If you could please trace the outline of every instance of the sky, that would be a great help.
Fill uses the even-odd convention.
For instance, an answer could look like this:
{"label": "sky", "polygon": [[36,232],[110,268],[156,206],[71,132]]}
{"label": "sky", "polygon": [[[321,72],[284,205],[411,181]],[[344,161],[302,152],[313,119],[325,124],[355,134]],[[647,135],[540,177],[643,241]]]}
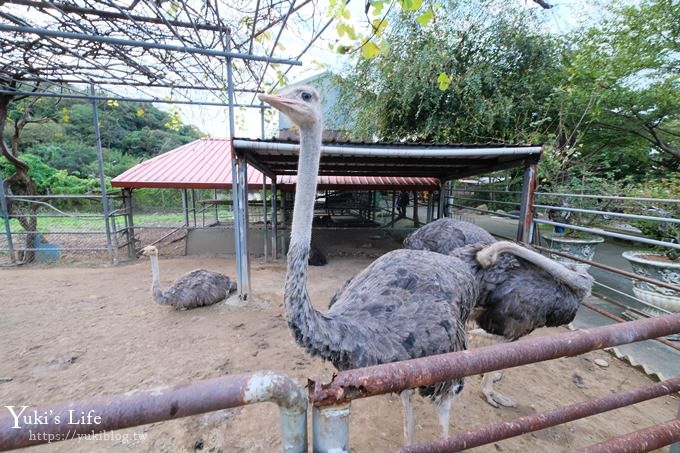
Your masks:
{"label": "sky", "polygon": [[[582,24],[595,21],[605,13],[610,2],[603,2],[580,0],[551,0],[552,9],[538,11],[546,17],[545,25],[551,33],[559,34],[568,33]],[[350,57],[341,55],[329,49],[329,45],[336,46],[340,41],[336,31],[335,24],[331,24],[318,41],[301,57],[302,67],[292,67],[287,79],[290,83],[307,78],[328,68],[335,72],[341,71],[343,66],[350,63]],[[184,123],[192,124],[208,135],[223,137],[228,135],[228,117],[226,108],[203,106],[177,106]],[[237,109],[236,118],[236,136],[242,137],[261,138],[261,123],[259,111],[254,109]],[[284,51],[277,52],[275,56],[288,58],[292,55],[297,55],[308,43],[299,38],[303,34],[283,33],[281,41]],[[366,25],[359,20],[365,18],[363,1],[355,1],[348,4],[356,30],[364,30]],[[271,121],[267,120],[266,137],[274,137],[277,127],[277,115],[270,115]],[[514,0],[516,7],[527,8],[541,8],[529,0]],[[325,16],[325,12],[319,10],[316,17],[320,23]],[[250,94],[240,100],[249,104],[254,96]],[[507,2],[508,7],[513,3]],[[270,76],[274,72],[270,70]],[[294,26],[305,26],[298,24]]]}

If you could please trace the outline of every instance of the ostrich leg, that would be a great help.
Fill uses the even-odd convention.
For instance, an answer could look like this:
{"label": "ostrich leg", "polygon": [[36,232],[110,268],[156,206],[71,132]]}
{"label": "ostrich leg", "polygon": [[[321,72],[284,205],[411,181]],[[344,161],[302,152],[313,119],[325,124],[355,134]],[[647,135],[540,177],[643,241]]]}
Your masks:
{"label": "ostrich leg", "polygon": [[493,384],[501,379],[503,375],[499,372],[494,373],[487,373],[483,375],[482,384],[482,392],[485,396],[488,403],[494,407],[498,408],[499,406],[510,407],[516,407],[516,403],[513,399],[498,392],[493,388]]}
{"label": "ostrich leg", "polygon": [[400,394],[403,406],[403,426],[405,442],[406,445],[412,445],[414,440],[414,422],[415,422],[412,403],[411,398],[414,392],[414,389],[406,389],[408,390],[403,390]]}
{"label": "ostrich leg", "polygon": [[[495,373],[487,373],[483,375],[482,382],[482,391],[489,405],[497,408],[501,406],[508,407],[516,407],[516,403],[513,399],[498,392],[493,388],[493,384],[501,379],[503,375],[500,371]],[[469,338],[471,343],[476,347],[488,346],[509,341],[505,337],[497,335],[489,334],[480,328],[469,330]]]}
{"label": "ostrich leg", "polygon": [[441,400],[436,403],[438,419],[442,430],[442,439],[447,439],[449,436],[449,431],[450,411],[454,395],[451,390],[447,395],[442,397]]}

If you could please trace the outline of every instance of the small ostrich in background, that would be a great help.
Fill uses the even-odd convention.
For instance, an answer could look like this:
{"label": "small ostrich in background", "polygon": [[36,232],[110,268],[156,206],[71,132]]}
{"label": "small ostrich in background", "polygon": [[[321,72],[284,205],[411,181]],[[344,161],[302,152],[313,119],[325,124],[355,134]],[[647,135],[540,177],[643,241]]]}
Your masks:
{"label": "small ostrich in background", "polygon": [[[579,276],[561,279],[522,259],[506,255],[502,257],[484,273],[480,289],[480,298],[469,320],[470,336],[487,344],[501,342],[514,341],[540,327],[555,327],[570,323],[574,318],[582,300],[589,296],[592,285],[591,275],[575,266],[564,265]],[[489,244],[497,241],[487,231],[471,223],[447,218],[443,218],[419,228],[404,240],[404,247],[410,249],[427,250],[448,255],[458,248],[471,244]],[[501,373],[486,373],[482,381],[483,392],[488,403],[495,407],[503,406],[513,407],[517,404],[510,398],[494,390],[493,383],[501,378]],[[574,285],[574,279],[588,283]]]}
{"label": "small ostrich in background", "polygon": [[154,246],[148,246],[142,249],[142,255],[150,257],[152,273],[152,293],[154,301],[162,305],[172,305],[176,310],[189,309],[215,304],[225,299],[236,290],[236,284],[226,275],[216,272],[199,269],[189,272],[178,279],[165,291],[160,290],[160,282],[158,258],[158,249]]}
{"label": "small ostrich in background", "polygon": [[[288,255],[284,300],[289,326],[297,343],[313,355],[329,361],[339,370],[343,370],[462,350],[466,349],[467,341],[464,326],[479,297],[479,274],[483,274],[483,266],[491,266],[505,252],[516,253],[553,273],[564,273],[566,269],[554,261],[512,243],[500,242],[487,246],[476,244],[460,248],[447,255],[426,251],[401,249],[385,254],[370,265],[345,286],[330,309],[324,313],[317,311],[311,303],[307,289],[308,260],[321,147],[322,120],[319,96],[312,87],[291,87],[276,95],[259,95],[260,99],[286,114],[300,128],[300,152],[290,245]],[[462,391],[462,379],[419,389],[422,394],[430,397],[437,406],[443,436],[448,437],[450,407],[454,395]],[[401,395],[405,410],[404,429],[407,444],[413,441],[414,421],[411,400],[412,390],[404,390]]]}

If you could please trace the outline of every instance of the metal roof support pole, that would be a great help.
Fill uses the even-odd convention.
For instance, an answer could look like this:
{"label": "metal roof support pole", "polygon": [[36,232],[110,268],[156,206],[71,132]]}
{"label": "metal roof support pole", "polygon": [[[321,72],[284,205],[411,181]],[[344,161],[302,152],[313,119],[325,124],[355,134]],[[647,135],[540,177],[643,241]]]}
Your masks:
{"label": "metal roof support pole", "polygon": [[395,219],[396,199],[396,192],[394,189],[392,192],[392,197],[391,216],[391,220],[390,224],[394,229]]}
{"label": "metal roof support pole", "polygon": [[447,192],[446,187],[448,184],[448,182],[440,182],[439,191],[438,218],[447,217],[446,213],[445,208],[446,210]]}
{"label": "metal roof support pole", "polygon": [[517,240],[527,244],[532,242],[534,224],[533,222],[535,210],[534,203],[537,181],[537,163],[531,163],[525,167],[523,181],[522,192],[520,204],[520,212],[517,235]]}
{"label": "metal roof support pole", "polygon": [[413,218],[414,228],[418,228],[420,223],[419,221],[418,212],[418,192],[416,191],[412,191],[414,203],[413,206]]}
{"label": "metal roof support pole", "polygon": [[123,191],[123,200],[125,209],[126,225],[126,233],[128,242],[127,246],[128,252],[128,256],[131,260],[136,258],[134,226],[133,219],[133,208],[132,189],[126,187]]}
{"label": "metal roof support pole", "polygon": [[271,234],[272,248],[272,259],[277,261],[278,257],[278,230],[277,226],[278,222],[277,215],[277,191],[276,180],[272,179],[271,187],[272,193],[271,210],[272,208],[272,222],[271,220],[272,228]]}
{"label": "metal roof support pole", "polygon": [[[111,240],[111,234],[109,220],[109,212],[110,212],[104,175],[103,152],[101,141],[101,136],[99,124],[98,111],[96,100],[92,100],[93,121],[95,137],[98,165],[99,180],[100,184],[102,206],[106,236],[107,249],[110,261],[113,262],[114,258]],[[91,96],[95,96],[95,89],[94,84],[90,84],[90,92]]]}
{"label": "metal roof support pole", "polygon": [[4,188],[4,180],[0,176],[0,208],[2,215],[5,229],[5,233],[7,240],[8,244],[8,248],[11,262],[14,263],[16,262],[16,257],[13,246],[12,238],[11,227],[7,203],[6,200]]}
{"label": "metal roof support pole", "polygon": [[215,201],[214,205],[215,223],[217,225],[219,224],[219,220],[218,203],[218,190],[216,189],[214,189],[214,193],[213,197]]}
{"label": "metal roof support pole", "polygon": [[343,404],[320,407],[315,405],[313,408],[312,422],[313,430],[313,453],[319,453],[331,452],[338,453],[344,453],[349,452],[349,427],[350,403],[343,403]]}
{"label": "metal roof support pole", "polygon": [[267,177],[263,174],[262,195],[263,217],[263,232],[264,256],[265,262],[268,261],[269,251],[269,242],[268,233],[269,229],[267,223],[268,218],[267,213],[267,196],[266,198]]}
{"label": "metal roof support pole", "polygon": [[191,207],[193,219],[193,224],[194,228],[197,226],[196,211],[195,189],[192,188],[190,193],[191,197]]}
{"label": "metal roof support pole", "polygon": [[188,200],[187,202],[188,197],[187,194],[187,189],[182,189],[182,208],[184,216],[184,226],[187,230],[189,226]]}
{"label": "metal roof support pole", "polygon": [[239,291],[240,300],[247,300],[250,292],[250,271],[248,238],[249,238],[248,192],[247,177],[247,160],[244,158],[237,158],[236,162],[238,174],[238,184],[237,188],[238,206],[239,210],[237,214],[239,227],[237,231],[237,240],[239,243],[242,286],[243,289]]}
{"label": "metal roof support pole", "polygon": [[[247,238],[248,219],[247,214],[247,172],[246,163],[236,155],[234,148],[235,125],[234,98],[233,63],[232,57],[226,57],[226,62],[228,101],[229,135],[231,146],[232,190],[232,201],[236,262],[236,273],[239,298],[243,300],[247,300],[250,289],[249,277],[250,273]],[[227,53],[230,49],[230,43],[231,35],[227,33],[224,45]]]}
{"label": "metal roof support pole", "polygon": [[426,219],[426,223],[428,223],[432,222],[433,218],[433,192],[428,190],[427,194],[428,194],[427,215]]}

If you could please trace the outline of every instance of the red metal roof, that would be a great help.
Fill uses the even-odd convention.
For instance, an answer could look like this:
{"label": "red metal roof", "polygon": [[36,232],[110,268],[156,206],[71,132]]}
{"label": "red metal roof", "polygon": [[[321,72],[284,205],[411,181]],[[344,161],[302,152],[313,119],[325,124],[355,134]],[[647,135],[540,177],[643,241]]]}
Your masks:
{"label": "red metal roof", "polygon": [[[222,138],[207,138],[195,141],[140,163],[111,180],[112,187],[133,188],[216,189],[231,189],[232,184],[231,169],[231,148],[229,140]],[[434,178],[386,176],[382,177],[362,176],[319,176],[318,185],[320,190],[333,189],[358,190],[362,189],[385,190],[434,190],[438,188],[438,180]],[[251,166],[248,166],[248,187],[252,189],[261,189],[263,181],[263,174]],[[277,185],[280,190],[295,190],[296,175],[278,175]]]}
{"label": "red metal roof", "polygon": [[[231,150],[229,141],[225,139],[206,138],[189,143],[173,150],[144,161],[112,179],[112,187],[139,188],[172,188],[181,189],[185,188],[202,189],[230,189],[232,184],[231,169]],[[248,183],[250,188],[262,188],[263,174],[249,166],[248,171]]]}

